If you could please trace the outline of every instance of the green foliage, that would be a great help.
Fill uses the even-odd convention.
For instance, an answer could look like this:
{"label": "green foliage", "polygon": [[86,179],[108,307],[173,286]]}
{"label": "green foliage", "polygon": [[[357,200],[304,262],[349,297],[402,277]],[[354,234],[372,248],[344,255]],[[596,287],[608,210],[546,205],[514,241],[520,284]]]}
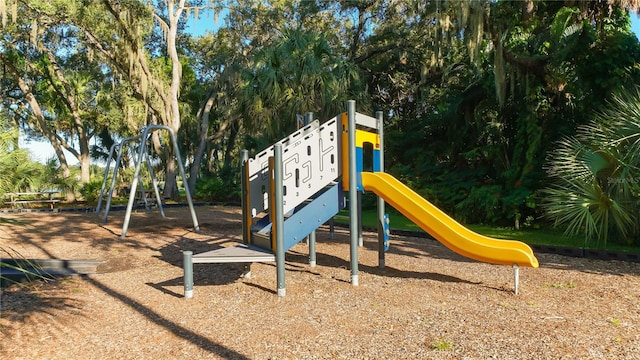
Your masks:
{"label": "green foliage", "polygon": [[577,137],[568,137],[559,142],[557,148],[550,156],[548,171],[554,183],[545,190],[547,215],[557,223],[565,226],[568,235],[584,234],[586,240],[596,242],[605,248],[610,238],[619,242],[630,244],[637,242],[640,231],[638,226],[640,198],[640,157],[638,153],[640,145],[640,92],[637,87],[633,92],[624,92],[614,95],[607,107],[597,114],[592,122],[579,128]]}
{"label": "green foliage", "polygon": [[198,182],[196,186],[196,191],[195,196],[199,198],[204,200],[211,201],[218,200],[224,198],[228,195],[228,190],[221,179],[218,177],[201,177]]}
{"label": "green foliage", "polygon": [[493,186],[473,187],[467,197],[455,205],[457,218],[461,221],[467,223],[480,223],[488,221],[494,223],[502,218],[500,200],[501,187],[498,185],[491,185]]}
{"label": "green foliage", "polygon": [[67,192],[73,192],[78,183],[73,176],[69,177],[63,177],[61,169],[55,160],[50,160],[45,164],[41,164],[31,159],[29,152],[25,149],[21,149],[16,147],[18,131],[10,129],[0,132],[0,193],[13,192],[23,192],[49,190],[61,190]]}
{"label": "green foliage", "polygon": [[[405,83],[422,83],[421,89],[404,86],[404,100],[394,99],[393,116],[387,123],[385,138],[388,161],[395,165],[389,170],[415,189],[426,189],[430,200],[457,218],[471,222],[522,225],[538,221],[542,214],[540,190],[547,181],[543,166],[548,152],[555,150],[555,142],[567,134],[574,134],[577,127],[587,122],[595,109],[602,108],[607,95],[624,84],[637,83],[640,79],[637,62],[640,45],[628,28],[628,14],[614,6],[607,17],[599,16],[595,5],[543,1],[536,3],[535,10],[523,21],[522,4],[511,2],[492,2],[487,35],[491,37],[494,48],[472,62],[459,43],[451,41],[443,52],[443,67],[430,67],[427,74],[412,73],[411,62],[404,67],[398,67],[389,59],[390,67],[413,79]],[[386,91],[396,90],[398,80],[382,88]],[[394,80],[403,78],[401,74],[392,74]],[[504,92],[504,100],[495,94]],[[417,54],[411,60],[421,61]]]}
{"label": "green foliage", "polygon": [[[28,282],[36,280],[43,280],[45,281],[50,279],[40,266],[26,258],[16,250],[12,248],[8,248],[0,246],[0,258],[12,259],[7,261],[0,261],[0,268],[4,268],[18,271],[22,273]],[[21,226],[25,224],[19,222],[0,218],[0,224],[9,224],[13,226]],[[13,280],[2,275],[0,270],[0,284],[9,284],[13,282]]]}
{"label": "green foliage", "polygon": [[79,191],[82,197],[86,202],[88,204],[96,204],[98,198],[100,194],[100,191],[102,187],[102,180],[93,179],[88,182],[83,184]]}
{"label": "green foliage", "polygon": [[18,131],[17,130],[6,130],[0,133],[0,192],[22,192],[27,191],[37,186],[41,168],[37,163],[31,160],[27,150],[16,148]]}
{"label": "green foliage", "polygon": [[355,95],[360,95],[356,90],[361,89],[359,71],[350,62],[346,61],[332,48],[326,35],[312,30],[292,29],[285,26],[277,37],[268,45],[256,52],[252,67],[243,70],[240,96],[243,112],[246,116],[246,126],[257,132],[264,132],[268,143],[273,143],[298,128],[296,116],[308,112],[314,112],[317,118],[327,119],[342,111],[344,102]]}
{"label": "green foliage", "polygon": [[238,201],[241,196],[239,187],[229,181],[225,181],[222,177],[213,175],[215,176],[207,176],[201,177],[196,186],[195,196],[201,199],[209,201]]}
{"label": "green foliage", "polygon": [[53,159],[49,159],[44,165],[43,170],[43,177],[44,179],[38,188],[41,189],[53,189],[60,190],[67,193],[75,194],[80,184],[80,167],[72,167],[69,171],[69,176],[65,176],[63,168],[59,164],[57,160]]}
{"label": "green foliage", "polygon": [[[629,9],[635,11],[639,5],[626,2],[537,1],[530,13],[521,2],[505,1],[391,2],[270,0],[258,2],[231,2],[222,28],[195,39],[183,33],[178,41],[182,75],[179,100],[180,123],[179,147],[193,174],[217,174],[202,183],[203,197],[224,197],[226,188],[236,189],[239,143],[254,152],[269,145],[297,128],[296,115],[311,111],[322,121],[344,110],[344,100],[357,99],[359,112],[385,111],[386,157],[390,172],[452,215],[468,221],[517,225],[525,219],[539,217],[539,190],[547,180],[542,164],[562,136],[573,135],[616,88],[640,82],[640,45],[629,29]],[[82,1],[27,2],[17,19],[6,24],[0,55],[6,70],[0,84],[4,96],[0,109],[40,132],[45,124],[57,136],[78,145],[86,155],[91,137],[99,134],[102,157],[111,143],[129,136],[147,123],[162,123],[171,111],[167,91],[174,69],[158,26],[152,26],[153,13],[165,20],[171,9],[157,4],[101,2],[99,6],[86,6]],[[74,191],[73,176],[41,175],[23,158],[14,160],[0,187],[22,189],[49,187],[42,180],[51,179],[63,182],[54,186]],[[42,109],[42,123],[37,124],[17,79],[25,79]],[[629,143],[610,156],[626,164],[632,162],[622,155],[639,153]],[[29,38],[31,19],[40,21],[36,47]],[[610,158],[602,151],[588,160],[596,167]],[[202,140],[202,158],[193,154]],[[114,21],[125,13],[128,21]]]}
{"label": "green foliage", "polygon": [[[470,194],[475,189],[484,185],[481,181],[486,169],[453,168],[452,170],[441,167],[435,169],[440,174],[435,179],[434,183],[430,186],[434,194],[436,194],[438,200],[434,202],[456,216],[460,216],[456,212],[456,205],[468,198]],[[494,200],[484,199],[479,201],[477,195],[475,200],[470,201],[476,204],[485,203],[487,200],[491,202]],[[476,210],[472,208],[460,208],[465,215]],[[496,195],[492,192],[489,196],[492,198]],[[483,204],[482,208],[492,207],[491,205],[487,206]],[[479,196],[487,195],[487,191]]]}

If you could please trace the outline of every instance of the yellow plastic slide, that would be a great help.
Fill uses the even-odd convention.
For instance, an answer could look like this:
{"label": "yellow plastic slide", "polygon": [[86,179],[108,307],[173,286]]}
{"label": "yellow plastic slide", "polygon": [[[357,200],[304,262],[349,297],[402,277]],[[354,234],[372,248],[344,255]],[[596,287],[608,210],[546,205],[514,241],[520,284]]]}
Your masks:
{"label": "yellow plastic slide", "polygon": [[530,247],[523,242],[512,240],[501,240],[488,237],[478,234],[468,229],[450,217],[395,178],[391,175],[383,172],[362,172],[362,183],[365,190],[374,192],[412,221],[451,250],[466,257],[479,261],[494,264],[526,266],[537,268],[539,264]]}

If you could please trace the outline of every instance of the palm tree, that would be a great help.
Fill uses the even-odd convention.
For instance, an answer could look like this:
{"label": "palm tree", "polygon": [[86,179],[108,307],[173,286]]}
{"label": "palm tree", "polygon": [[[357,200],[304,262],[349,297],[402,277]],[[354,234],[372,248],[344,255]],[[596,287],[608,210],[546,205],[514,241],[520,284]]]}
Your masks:
{"label": "palm tree", "polygon": [[296,114],[303,114],[309,111],[314,112],[318,118],[326,119],[340,112],[345,101],[354,96],[363,88],[358,70],[350,63],[337,54],[323,34],[299,29],[284,29],[279,37],[273,40],[272,44],[257,52],[253,66],[245,71],[241,94],[242,111],[245,115],[247,129],[264,131],[269,143],[296,129]]}
{"label": "palm tree", "polygon": [[[36,162],[30,160],[28,151],[24,149],[17,149],[18,129],[8,126],[4,122],[0,126],[0,193],[15,192],[27,189],[39,178],[38,173],[38,167]],[[0,258],[8,256],[13,259],[24,259],[22,263],[16,265],[9,261],[4,261],[0,260],[0,267],[12,269],[23,272],[27,278],[35,278],[44,279],[44,277],[25,268],[26,267],[34,267],[16,251],[12,249],[0,246]],[[19,226],[24,224],[18,220],[0,217],[0,225],[5,226]],[[11,281],[4,276],[0,275],[0,282]]]}
{"label": "palm tree", "polygon": [[579,128],[575,137],[567,138],[560,141],[556,150],[550,156],[548,170],[554,184],[545,190],[547,215],[557,223],[566,226],[566,234],[571,235],[585,234],[585,242],[595,240],[605,248],[611,236],[629,245],[638,240],[640,229],[638,225],[640,198],[640,89],[636,87],[635,91],[622,92],[613,96],[607,107],[597,114],[592,122]]}
{"label": "palm tree", "polygon": [[28,150],[15,147],[18,137],[18,129],[3,129],[0,133],[0,193],[27,191],[38,181],[39,177],[38,164],[31,160]]}
{"label": "palm tree", "polygon": [[49,159],[45,164],[41,164],[31,159],[31,155],[27,149],[18,148],[16,144],[18,143],[18,129],[14,128],[3,128],[0,132],[0,194],[12,192],[21,192],[36,191],[50,189],[56,189],[61,190],[69,194],[73,194],[77,190],[78,182],[75,177],[64,177],[64,170],[55,159]]}

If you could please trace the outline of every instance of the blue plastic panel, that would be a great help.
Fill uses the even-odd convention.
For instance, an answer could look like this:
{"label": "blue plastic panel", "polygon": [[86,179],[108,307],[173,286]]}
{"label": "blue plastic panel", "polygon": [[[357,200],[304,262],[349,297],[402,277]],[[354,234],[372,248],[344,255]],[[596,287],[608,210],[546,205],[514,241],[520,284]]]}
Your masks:
{"label": "blue plastic panel", "polygon": [[313,231],[336,215],[344,206],[344,195],[341,190],[342,186],[338,183],[333,186],[296,212],[289,218],[285,219],[284,230],[284,243],[286,251],[302,240]]}

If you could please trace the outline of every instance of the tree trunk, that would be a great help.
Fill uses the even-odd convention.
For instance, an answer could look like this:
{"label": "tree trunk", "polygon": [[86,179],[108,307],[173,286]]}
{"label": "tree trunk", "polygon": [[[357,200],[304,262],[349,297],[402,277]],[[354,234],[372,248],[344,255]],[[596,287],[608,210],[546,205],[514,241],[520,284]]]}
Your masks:
{"label": "tree trunk", "polygon": [[192,164],[191,165],[189,183],[188,185],[191,193],[195,193],[195,187],[200,166],[208,142],[209,120],[209,114],[214,102],[214,89],[210,89],[205,100],[201,105],[197,115],[197,121],[201,124],[198,130],[199,144]]}
{"label": "tree trunk", "polygon": [[232,151],[235,146],[235,144],[239,130],[239,127],[236,120],[234,122],[231,126],[231,130],[226,145],[224,156],[224,167],[227,168],[231,165],[231,157]]}
{"label": "tree trunk", "polygon": [[535,8],[534,0],[526,0],[522,2],[522,14],[521,18],[523,22],[526,22],[533,16]]}
{"label": "tree trunk", "polygon": [[[166,118],[169,122],[168,126],[172,129],[176,137],[181,126],[180,112],[179,107],[179,93],[182,71],[182,66],[176,48],[176,41],[178,25],[178,21],[184,9],[185,0],[179,0],[177,7],[175,1],[169,0],[167,3],[167,7],[169,19],[169,30],[167,34],[167,51],[171,60],[172,68],[172,75],[169,98],[170,105],[167,108],[168,113]],[[176,181],[176,162],[172,160],[177,157],[173,146],[169,146],[166,170],[166,186],[164,190],[164,196],[174,198],[177,194],[172,183]],[[183,179],[184,186],[188,186],[187,179]]]}
{"label": "tree trunk", "polygon": [[79,160],[81,167],[81,183],[85,184],[90,181],[90,155],[89,144],[91,136],[87,131],[81,117],[77,99],[74,91],[61,70],[54,55],[50,49],[42,48],[41,51],[48,57],[50,64],[50,71],[57,79],[61,85],[64,91],[57,86],[54,87],[57,93],[66,100],[65,103],[72,117],[73,123],[72,125],[78,137],[80,152],[78,153],[70,146],[66,146],[67,150],[71,151]]}
{"label": "tree trunk", "polygon": [[164,193],[163,191],[164,198],[170,198],[175,199],[178,194],[178,189],[176,175],[176,163],[175,159],[173,155],[174,151],[171,149],[167,159],[165,172],[166,172],[165,184]]}

